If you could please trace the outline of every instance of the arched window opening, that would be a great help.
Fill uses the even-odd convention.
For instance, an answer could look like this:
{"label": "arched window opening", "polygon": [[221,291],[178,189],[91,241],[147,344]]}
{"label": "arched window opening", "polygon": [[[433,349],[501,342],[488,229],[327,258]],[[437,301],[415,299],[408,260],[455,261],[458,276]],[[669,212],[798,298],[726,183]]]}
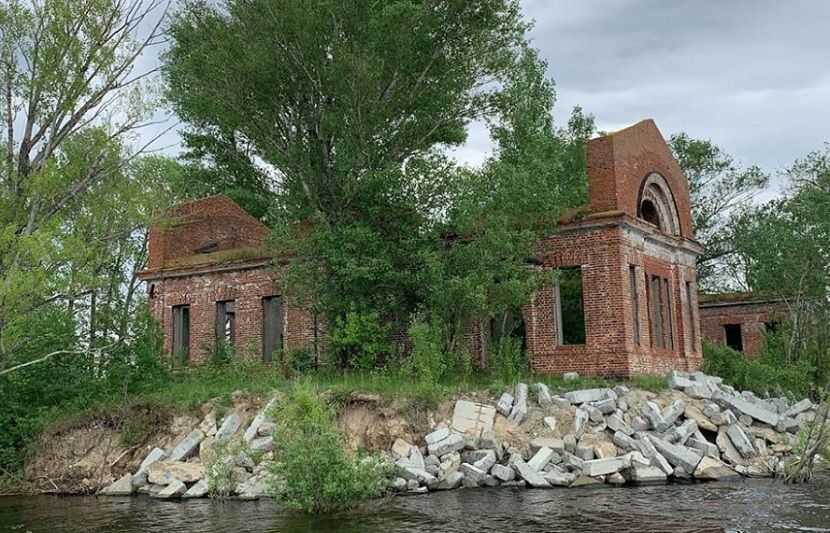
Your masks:
{"label": "arched window opening", "polygon": [[641,205],[641,218],[646,221],[660,228],[660,221],[658,212],[656,207],[652,201],[648,200],[644,200]]}

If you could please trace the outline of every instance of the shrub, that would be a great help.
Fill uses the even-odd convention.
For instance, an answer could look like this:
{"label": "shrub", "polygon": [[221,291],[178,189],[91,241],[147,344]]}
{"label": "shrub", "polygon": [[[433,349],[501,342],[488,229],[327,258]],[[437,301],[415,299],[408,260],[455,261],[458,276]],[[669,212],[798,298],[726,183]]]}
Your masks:
{"label": "shrub", "polygon": [[441,336],[441,330],[437,325],[415,320],[409,329],[409,337],[412,344],[411,353],[405,364],[411,375],[426,383],[433,384],[442,378],[447,370],[447,357],[443,350],[443,342]]}
{"label": "shrub", "polygon": [[272,490],[278,502],[286,507],[309,513],[324,513],[346,508],[360,501],[378,496],[384,486],[388,468],[383,459],[373,455],[360,455],[353,457],[346,453],[342,434],[334,427],[334,411],[324,403],[311,385],[306,382],[297,385],[275,406],[272,416],[279,429],[275,432],[276,454],[272,469],[276,479]]}
{"label": "shrub", "polygon": [[761,396],[771,396],[785,394],[797,397],[806,397],[813,387],[808,377],[812,375],[812,368],[806,363],[802,361],[785,364],[767,357],[750,358],[728,347],[703,342],[704,372],[722,377],[726,383],[740,390],[749,390]]}
{"label": "shrub", "polygon": [[509,337],[505,337],[497,344],[492,345],[489,354],[489,366],[491,374],[496,377],[507,383],[514,383],[529,372],[529,358],[526,352],[522,351],[521,340]]}
{"label": "shrub", "polygon": [[374,368],[393,352],[393,346],[389,339],[390,327],[381,323],[378,313],[358,313],[351,311],[346,314],[345,318],[337,318],[329,339],[330,345],[343,367],[366,370]]}

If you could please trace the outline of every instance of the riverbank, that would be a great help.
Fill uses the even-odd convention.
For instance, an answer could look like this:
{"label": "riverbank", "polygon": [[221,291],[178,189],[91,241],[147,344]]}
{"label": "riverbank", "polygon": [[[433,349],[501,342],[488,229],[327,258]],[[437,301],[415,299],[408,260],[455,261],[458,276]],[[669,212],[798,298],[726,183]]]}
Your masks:
{"label": "riverbank", "polygon": [[[522,486],[541,487],[665,483],[674,480],[700,480],[771,476],[781,472],[796,443],[795,434],[814,414],[814,406],[807,401],[793,402],[780,398],[763,401],[748,393],[740,394],[711,376],[676,373],[670,376],[663,391],[650,382],[653,391],[621,385],[585,389],[565,385],[583,382],[536,383],[503,390],[464,391],[424,405],[419,398],[339,389],[323,390],[329,402],[339,404],[338,424],[349,448],[380,452],[396,468],[386,487],[389,492],[421,493],[465,487]],[[280,401],[281,394],[247,393],[239,390],[228,399],[218,398],[191,412],[155,411],[148,405],[135,405],[121,417],[81,419],[45,434],[26,468],[26,478],[36,490],[53,493],[127,495],[141,493],[163,499],[215,495],[254,499],[267,495],[274,483],[267,466],[273,455],[273,431],[280,431],[268,419],[267,403]],[[124,433],[134,432],[132,445],[125,444]],[[146,424],[140,432],[135,425]]]}

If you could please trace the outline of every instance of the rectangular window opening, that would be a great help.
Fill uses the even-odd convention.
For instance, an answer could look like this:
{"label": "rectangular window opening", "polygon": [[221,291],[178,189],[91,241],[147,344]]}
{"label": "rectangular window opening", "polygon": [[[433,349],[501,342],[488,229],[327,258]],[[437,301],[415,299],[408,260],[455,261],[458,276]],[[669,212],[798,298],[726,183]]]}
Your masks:
{"label": "rectangular window opening", "polygon": [[268,362],[273,361],[274,355],[283,349],[284,327],[284,314],[282,298],[281,296],[264,297],[262,301],[263,309],[263,361]]}
{"label": "rectangular window opening", "polygon": [[173,355],[175,360],[183,363],[189,361],[190,355],[190,309],[189,305],[180,305],[172,307],[173,317]]}
{"label": "rectangular window opening", "polygon": [[694,326],[694,308],[692,298],[692,293],[691,282],[687,281],[685,284],[686,297],[687,303],[687,329],[685,337],[688,339],[688,348],[690,352],[694,353],[696,349]]}
{"label": "rectangular window opening", "polygon": [[217,331],[216,333],[217,341],[223,341],[233,345],[235,339],[235,302],[232,300],[217,302]]}
{"label": "rectangular window opening", "polygon": [[727,324],[723,325],[726,345],[736,351],[742,352],[743,350],[742,334],[741,329],[741,324]]}
{"label": "rectangular window opening", "polygon": [[641,345],[640,331],[639,310],[636,274],[636,269],[634,265],[630,265],[629,268],[630,294],[630,301],[632,316],[632,321],[634,333],[634,344]]}
{"label": "rectangular window opening", "polygon": [[557,269],[554,282],[556,311],[557,338],[559,345],[580,345],[586,342],[583,283],[581,266]]}
{"label": "rectangular window opening", "polygon": [[651,323],[652,329],[651,333],[652,341],[652,346],[661,348],[664,347],[662,312],[661,284],[659,276],[652,276],[650,287],[650,305]]}
{"label": "rectangular window opening", "polygon": [[674,319],[671,292],[671,285],[669,279],[663,278],[664,286],[665,303],[666,315],[666,319],[668,340],[667,344],[670,350],[674,350]]}

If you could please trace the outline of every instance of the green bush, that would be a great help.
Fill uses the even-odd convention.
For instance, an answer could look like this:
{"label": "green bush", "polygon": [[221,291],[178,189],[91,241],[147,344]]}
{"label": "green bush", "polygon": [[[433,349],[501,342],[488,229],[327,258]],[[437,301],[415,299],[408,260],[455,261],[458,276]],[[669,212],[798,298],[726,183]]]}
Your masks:
{"label": "green bush", "polygon": [[448,358],[443,349],[443,341],[441,337],[441,329],[435,325],[420,321],[414,321],[409,329],[409,337],[412,344],[411,353],[405,364],[410,374],[423,382],[434,384],[443,378],[448,368]]}
{"label": "green bush", "polygon": [[521,340],[510,337],[505,337],[498,343],[491,346],[489,353],[489,360],[488,362],[491,374],[495,377],[500,379],[506,383],[515,383],[523,376],[527,375],[529,371],[529,358],[527,353],[522,350]]}
{"label": "green bush", "polygon": [[298,385],[286,394],[283,400],[276,405],[272,414],[278,428],[274,436],[277,450],[272,470],[277,480],[272,488],[277,501],[286,507],[309,513],[324,513],[346,508],[360,501],[378,496],[382,491],[389,468],[380,457],[373,455],[349,456],[345,450],[343,435],[335,428],[333,411],[321,398],[310,383],[306,382]]}
{"label": "green bush", "polygon": [[728,347],[703,342],[704,372],[723,377],[725,382],[739,390],[749,390],[761,396],[772,396],[784,394],[796,397],[806,397],[814,386],[809,378],[813,373],[813,369],[806,363],[802,361],[784,364],[763,354],[756,358],[751,358]]}
{"label": "green bush", "polygon": [[378,313],[358,313],[351,311],[346,314],[345,318],[337,318],[329,338],[330,346],[339,362],[343,367],[355,369],[368,370],[374,368],[394,352],[393,345],[389,339],[390,327],[381,323]]}

